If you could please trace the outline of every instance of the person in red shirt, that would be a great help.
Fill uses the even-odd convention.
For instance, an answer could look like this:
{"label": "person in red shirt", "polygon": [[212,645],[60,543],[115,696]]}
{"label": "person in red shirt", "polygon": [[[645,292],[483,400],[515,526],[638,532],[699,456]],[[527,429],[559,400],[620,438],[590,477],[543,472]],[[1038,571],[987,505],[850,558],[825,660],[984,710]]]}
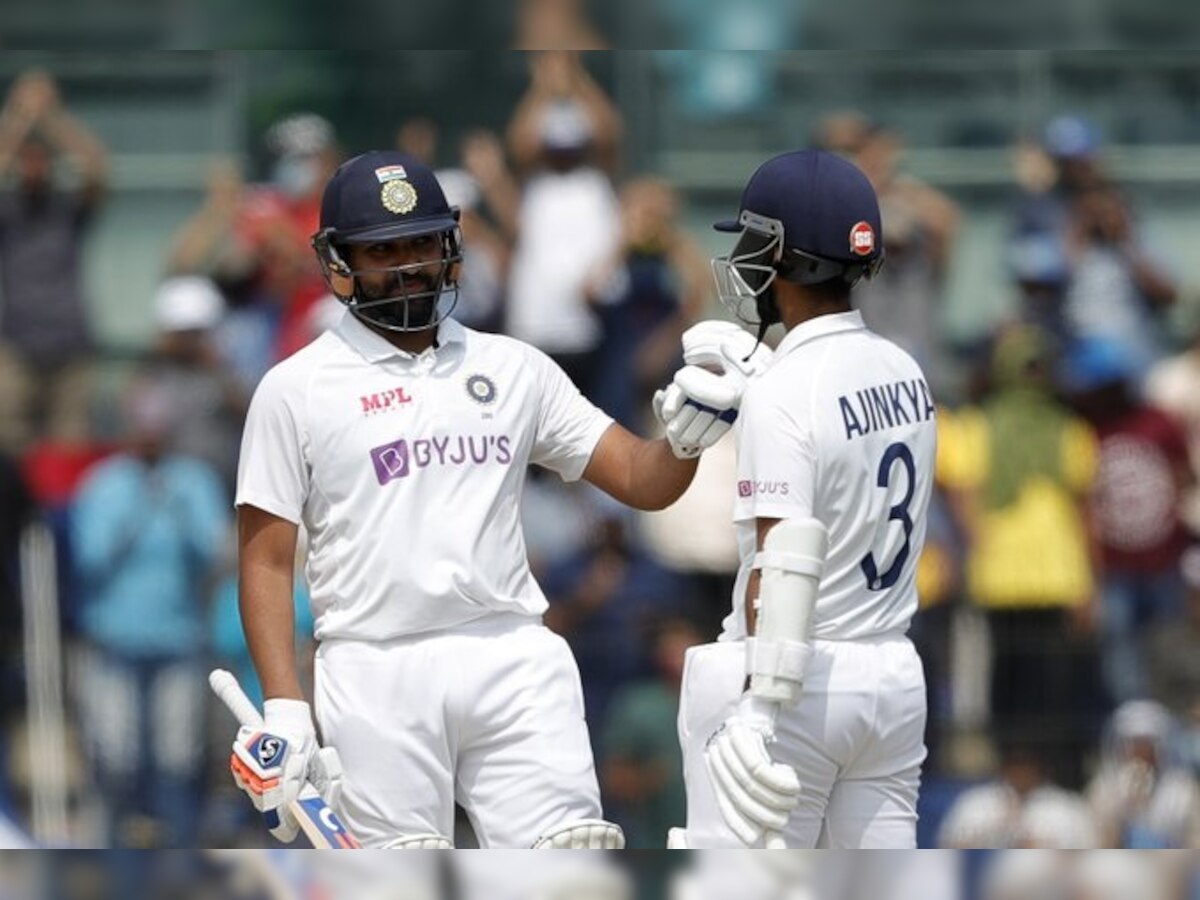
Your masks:
{"label": "person in red shirt", "polygon": [[1140,653],[1141,636],[1150,624],[1176,614],[1183,598],[1178,565],[1189,538],[1181,515],[1182,497],[1192,482],[1186,435],[1181,427],[1165,413],[1143,402],[1133,382],[1135,367],[1118,343],[1100,338],[1082,342],[1066,356],[1062,381],[1083,414],[1092,422],[1099,439],[1099,464],[1093,502],[1093,527],[1103,572],[1101,591],[1105,678],[1114,702],[1146,697],[1145,664]]}

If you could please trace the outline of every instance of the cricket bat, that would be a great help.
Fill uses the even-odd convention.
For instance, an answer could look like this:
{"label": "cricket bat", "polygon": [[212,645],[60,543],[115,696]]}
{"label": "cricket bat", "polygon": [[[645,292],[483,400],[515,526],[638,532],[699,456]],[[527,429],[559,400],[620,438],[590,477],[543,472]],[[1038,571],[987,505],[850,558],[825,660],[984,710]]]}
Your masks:
{"label": "cricket bat", "polygon": [[[336,850],[361,849],[360,845],[341,820],[310,783],[305,783],[297,799],[287,806],[315,850]],[[229,671],[218,669],[210,673],[209,682],[212,689],[242,726],[253,728],[261,728],[263,724],[262,716],[242,690],[235,677]]]}

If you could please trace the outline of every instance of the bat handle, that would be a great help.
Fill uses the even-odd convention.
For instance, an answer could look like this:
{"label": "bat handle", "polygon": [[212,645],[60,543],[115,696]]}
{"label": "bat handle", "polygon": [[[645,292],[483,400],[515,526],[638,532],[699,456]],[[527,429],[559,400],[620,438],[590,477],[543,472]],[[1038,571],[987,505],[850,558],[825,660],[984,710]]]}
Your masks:
{"label": "bat handle", "polygon": [[215,694],[225,705],[242,726],[253,728],[261,726],[263,722],[262,716],[246,695],[232,673],[222,669],[216,669],[210,673],[209,684]]}

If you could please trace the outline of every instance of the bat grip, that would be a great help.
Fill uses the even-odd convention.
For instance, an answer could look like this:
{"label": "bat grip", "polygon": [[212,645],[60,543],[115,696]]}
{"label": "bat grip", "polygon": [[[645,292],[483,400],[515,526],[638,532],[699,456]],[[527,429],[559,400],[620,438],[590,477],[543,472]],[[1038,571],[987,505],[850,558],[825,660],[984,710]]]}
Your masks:
{"label": "bat grip", "polygon": [[225,705],[242,726],[253,728],[261,726],[263,722],[262,716],[246,695],[232,674],[225,670],[217,669],[210,673],[209,680],[210,686],[215,694]]}

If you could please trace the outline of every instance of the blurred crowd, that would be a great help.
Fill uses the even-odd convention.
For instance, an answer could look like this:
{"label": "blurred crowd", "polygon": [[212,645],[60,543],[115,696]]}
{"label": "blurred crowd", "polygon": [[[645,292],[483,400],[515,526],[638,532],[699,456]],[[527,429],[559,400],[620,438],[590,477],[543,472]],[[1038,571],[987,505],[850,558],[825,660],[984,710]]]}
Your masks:
{"label": "blurred crowd", "polygon": [[[950,197],[904,171],[902,134],[856,113],[837,113],[812,128],[813,141],[854,159],[881,195],[888,264],[858,299],[868,324],[905,347],[925,366],[940,401],[939,485],[920,571],[922,610],[912,633],[926,664],[931,709],[922,837],[943,847],[1200,848],[1200,340],[1186,347],[1164,325],[1182,289],[1122,189],[1106,175],[1100,136],[1086,120],[1064,116],[1016,150],[1013,215],[1005,252],[1018,315],[971,348],[949,346],[940,327],[946,277],[963,219]],[[30,687],[30,529],[48,529],[57,552],[55,585],[65,664],[67,845],[136,847],[261,846],[267,839],[223,770],[233,727],[207,694],[206,670],[227,667],[260,699],[237,613],[232,498],[242,420],[255,385],[270,366],[306,344],[343,314],[323,282],[311,248],[323,184],[346,154],[331,123],[309,111],[286,115],[261,138],[269,164],[253,179],[231,162],[215,163],[203,202],[175,234],[156,293],[144,301],[156,334],[142,356],[113,358],[93,338],[82,258],[91,223],[103,212],[107,169],[104,143],[70,113],[49,74],[34,70],[11,84],[0,121],[0,427],[0,809],[24,826],[31,802]],[[574,51],[530,53],[528,85],[503,135],[479,129],[449,147],[432,120],[400,122],[394,146],[433,164],[451,203],[461,207],[466,249],[457,319],[475,329],[504,331],[546,350],[588,396],[634,432],[652,433],[649,397],[679,366],[680,336],[688,325],[715,312],[704,253],[683,227],[683,197],[664,179],[623,169],[621,114]],[[658,848],[685,813],[675,722],[684,650],[714,637],[727,608],[738,558],[731,525],[734,448],[726,442],[705,456],[692,490],[667,512],[637,515],[590,489],[532,471],[523,506],[532,567],[552,602],[547,622],[569,640],[578,660],[607,813],[624,827],[631,847]],[[297,653],[312,655],[303,553],[297,557]]]}

